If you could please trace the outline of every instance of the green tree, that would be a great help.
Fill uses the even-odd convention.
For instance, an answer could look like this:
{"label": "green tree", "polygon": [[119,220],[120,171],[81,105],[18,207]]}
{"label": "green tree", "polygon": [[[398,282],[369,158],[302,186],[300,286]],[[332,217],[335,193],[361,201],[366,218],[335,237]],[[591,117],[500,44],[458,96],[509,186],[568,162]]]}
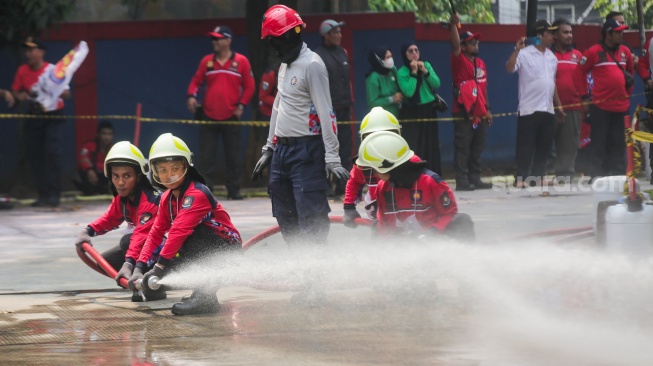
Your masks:
{"label": "green tree", "polygon": [[[594,9],[598,10],[601,16],[604,17],[611,11],[619,11],[623,13],[625,18],[632,29],[639,28],[637,12],[636,1],[632,0],[608,0],[598,0],[594,6]],[[649,29],[653,27],[653,1],[648,1],[644,0],[642,3],[644,16],[644,28]]]}
{"label": "green tree", "polygon": [[74,7],[76,0],[2,0],[0,3],[0,48],[7,47],[17,49],[27,36],[38,36],[48,27],[54,23],[64,20]]}
{"label": "green tree", "polygon": [[[383,12],[414,12],[418,22],[448,22],[451,14],[451,7],[448,0],[369,0],[368,3],[371,10]],[[494,23],[495,20],[490,8],[491,0],[454,0],[457,12],[461,15],[461,21],[468,23]]]}

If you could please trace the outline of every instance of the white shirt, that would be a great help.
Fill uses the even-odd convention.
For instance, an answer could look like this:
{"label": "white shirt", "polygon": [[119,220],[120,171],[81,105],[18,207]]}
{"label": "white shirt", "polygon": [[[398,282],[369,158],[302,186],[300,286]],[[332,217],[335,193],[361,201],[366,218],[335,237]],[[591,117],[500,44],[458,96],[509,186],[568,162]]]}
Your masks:
{"label": "white shirt", "polygon": [[321,134],[326,149],[325,162],[340,162],[336,118],[332,106],[330,94],[328,73],[321,57],[309,49],[304,43],[297,59],[289,65],[282,63],[278,72],[277,94],[273,105],[268,139],[265,148],[274,148],[273,140],[275,135],[279,137],[300,137]]}
{"label": "white shirt", "polygon": [[554,54],[547,48],[544,53],[540,52],[535,46],[531,45],[524,48],[519,52],[513,72],[517,72],[519,76],[518,89],[519,109],[519,115],[524,116],[532,114],[536,112],[545,112],[554,114],[553,97],[555,89],[555,81],[558,61]]}

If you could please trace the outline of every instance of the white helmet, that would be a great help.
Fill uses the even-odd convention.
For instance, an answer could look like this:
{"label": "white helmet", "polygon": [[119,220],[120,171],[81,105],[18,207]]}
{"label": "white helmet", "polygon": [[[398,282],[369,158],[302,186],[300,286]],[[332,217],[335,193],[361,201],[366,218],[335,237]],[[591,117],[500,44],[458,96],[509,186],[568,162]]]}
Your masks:
{"label": "white helmet", "polygon": [[149,161],[152,166],[153,160],[165,158],[181,157],[186,160],[187,164],[192,166],[192,153],[184,141],[170,133],[166,133],[159,136],[152,146],[149,153]]}
{"label": "white helmet", "polygon": [[106,177],[109,177],[109,171],[108,166],[113,163],[126,163],[140,166],[142,174],[146,175],[148,171],[148,163],[141,151],[134,145],[127,141],[121,141],[114,144],[107,154],[104,164],[104,173]]}
{"label": "white helmet", "polygon": [[387,111],[381,107],[374,107],[363,119],[361,123],[359,133],[361,136],[370,133],[380,131],[397,131],[398,134],[401,130],[401,127],[397,118],[392,113]]}
{"label": "white helmet", "polygon": [[[174,136],[170,133],[166,133],[159,136],[150,149],[149,158],[150,166],[152,166],[152,178],[157,182],[163,184],[173,184],[184,177],[192,165],[192,153],[184,141],[179,138]],[[185,160],[186,166],[183,173],[171,176],[165,183],[160,180],[156,165],[157,161],[168,161],[181,160]]]}
{"label": "white helmet", "polygon": [[360,166],[373,168],[380,173],[386,173],[405,162],[409,160],[414,156],[414,152],[410,148],[404,138],[397,134],[389,131],[379,131],[369,136],[363,140],[360,146],[356,164]]}

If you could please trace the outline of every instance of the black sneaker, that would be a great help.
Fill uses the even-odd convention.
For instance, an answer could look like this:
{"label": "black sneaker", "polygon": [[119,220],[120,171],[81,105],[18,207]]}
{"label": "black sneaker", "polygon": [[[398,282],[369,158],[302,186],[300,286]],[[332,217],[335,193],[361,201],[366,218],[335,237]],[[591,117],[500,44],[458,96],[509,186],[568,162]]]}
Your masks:
{"label": "black sneaker", "polygon": [[193,295],[183,302],[174,304],[171,310],[174,315],[190,315],[211,314],[216,313],[221,309],[217,297],[217,293],[209,294],[199,293],[193,296]]}
{"label": "black sneaker", "polygon": [[474,182],[473,185],[475,188],[476,189],[490,189],[494,186],[490,183],[486,183],[479,180],[478,182]]}
{"label": "black sneaker", "polygon": [[457,182],[455,191],[474,191],[476,188],[474,184],[464,183],[458,184]]}

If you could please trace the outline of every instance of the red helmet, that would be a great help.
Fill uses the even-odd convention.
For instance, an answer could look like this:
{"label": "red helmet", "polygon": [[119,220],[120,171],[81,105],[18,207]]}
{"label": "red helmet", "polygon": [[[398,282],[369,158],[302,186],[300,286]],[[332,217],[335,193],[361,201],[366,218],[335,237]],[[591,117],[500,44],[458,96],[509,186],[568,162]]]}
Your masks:
{"label": "red helmet", "polygon": [[294,27],[299,26],[305,27],[306,25],[296,11],[284,5],[274,5],[267,10],[263,18],[262,25],[261,40],[269,36],[278,37]]}

